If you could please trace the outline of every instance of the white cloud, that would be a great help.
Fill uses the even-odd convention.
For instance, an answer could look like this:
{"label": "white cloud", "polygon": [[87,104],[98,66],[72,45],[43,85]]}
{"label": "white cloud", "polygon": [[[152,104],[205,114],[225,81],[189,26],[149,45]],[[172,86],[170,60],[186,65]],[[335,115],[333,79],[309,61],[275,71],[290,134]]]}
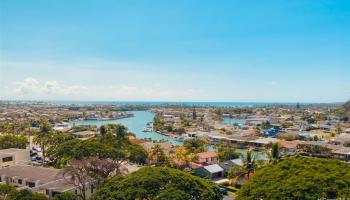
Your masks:
{"label": "white cloud", "polygon": [[1,99],[38,100],[115,100],[129,100],[136,101],[149,100],[153,101],[166,100],[172,101],[173,100],[180,100],[185,99],[197,92],[195,89],[181,90],[174,90],[164,89],[158,85],[142,86],[128,85],[124,84],[120,85],[72,85],[64,84],[56,80],[40,81],[31,77],[29,77],[22,80],[14,82],[8,85],[4,85],[1,89],[5,92],[1,95]]}
{"label": "white cloud", "polygon": [[56,80],[52,80],[44,82],[40,82],[34,78],[28,77],[23,80],[14,82],[9,86],[5,86],[4,88],[9,92],[13,91],[14,94],[19,95],[25,96],[30,95],[46,95],[50,94],[59,95],[68,95],[83,89],[85,89],[85,87],[76,85],[70,86],[61,84],[57,81]]}

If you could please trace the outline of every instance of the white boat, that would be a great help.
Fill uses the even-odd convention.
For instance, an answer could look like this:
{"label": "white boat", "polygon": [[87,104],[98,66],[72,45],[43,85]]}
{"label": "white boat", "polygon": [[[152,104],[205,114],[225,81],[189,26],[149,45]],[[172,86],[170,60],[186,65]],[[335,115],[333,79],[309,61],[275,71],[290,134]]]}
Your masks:
{"label": "white boat", "polygon": [[145,128],[141,131],[144,132],[152,132],[152,129],[150,128]]}

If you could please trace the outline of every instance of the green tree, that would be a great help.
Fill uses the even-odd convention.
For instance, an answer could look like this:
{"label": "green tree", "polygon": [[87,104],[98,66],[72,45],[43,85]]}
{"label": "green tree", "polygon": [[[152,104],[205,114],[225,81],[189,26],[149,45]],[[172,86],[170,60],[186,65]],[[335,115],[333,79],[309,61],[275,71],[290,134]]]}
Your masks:
{"label": "green tree", "polygon": [[193,109],[192,115],[192,119],[195,120],[197,119],[197,115],[195,107]]}
{"label": "green tree", "polygon": [[155,131],[162,131],[164,128],[164,122],[162,113],[156,113],[156,114],[153,120],[153,127]]}
{"label": "green tree", "polygon": [[228,172],[228,179],[230,180],[231,184],[235,184],[237,180],[246,174],[247,172],[246,168],[244,166],[240,166],[236,165],[232,167],[231,167]]}
{"label": "green tree", "polygon": [[189,168],[192,161],[193,162],[194,162],[198,160],[198,156],[197,154],[193,154],[189,153],[186,149],[182,149],[176,153],[174,157],[172,157],[172,166],[178,169],[184,170]]}
{"label": "green tree", "polygon": [[25,190],[20,190],[13,195],[11,195],[9,200],[47,200],[46,196],[43,194],[39,193],[35,193],[27,189],[23,189]]}
{"label": "green tree", "polygon": [[348,198],[350,195],[350,167],[347,163],[332,159],[300,157],[292,157],[283,159],[275,165],[269,165],[257,171],[251,179],[238,191],[236,199],[240,200],[251,199],[331,199]]}
{"label": "green tree", "polygon": [[248,174],[248,180],[250,177],[251,173],[253,173],[255,171],[256,167],[255,157],[252,150],[248,150],[246,156],[244,160],[244,164],[246,168],[247,176]]}
{"label": "green tree", "polygon": [[27,189],[18,190],[18,192],[14,187],[4,184],[0,184],[0,199],[3,200],[47,200],[46,196],[43,194],[33,192]]}
{"label": "green tree", "polygon": [[342,133],[342,129],[339,123],[338,125],[337,123],[336,128],[336,134],[338,134],[338,135]]}
{"label": "green tree", "polygon": [[173,127],[170,125],[169,125],[165,127],[167,131],[168,132],[172,132],[173,131]]}
{"label": "green tree", "polygon": [[151,161],[151,163],[156,165],[157,166],[161,166],[166,164],[167,160],[167,158],[164,152],[164,151],[160,145],[161,144],[154,144],[154,145],[151,149],[150,153],[149,154],[149,158]]}
{"label": "green tree", "polygon": [[26,148],[28,143],[29,143],[26,136],[24,135],[19,135],[19,136],[11,134],[3,134],[5,135],[0,135],[0,149],[17,148],[24,149]]}
{"label": "green tree", "polygon": [[196,177],[185,172],[179,170],[163,167],[145,167],[133,173],[123,177],[113,177],[104,182],[103,184],[92,197],[92,200],[102,200],[106,199],[127,200],[143,199],[152,200],[178,199],[179,200],[218,200],[223,199],[218,187],[202,178]]}
{"label": "green tree", "polygon": [[227,146],[223,144],[222,144],[217,147],[217,149],[218,157],[221,162],[237,158],[241,155],[236,151],[236,149],[235,148],[231,146]]}
{"label": "green tree", "polygon": [[273,143],[271,146],[271,150],[267,152],[267,154],[269,158],[270,163],[277,163],[280,158],[280,149],[278,143]]}
{"label": "green tree", "polygon": [[59,194],[54,197],[53,200],[80,200],[80,198],[76,195],[72,193],[65,192],[60,194]]}
{"label": "green tree", "polygon": [[52,140],[51,141],[52,132],[52,128],[48,121],[44,120],[41,120],[39,126],[39,131],[38,131],[35,133],[34,134],[33,142],[41,147],[42,149],[43,162],[45,165],[46,157],[46,149]]}
{"label": "green tree", "polygon": [[127,127],[119,124],[117,126],[116,124],[115,131],[117,140],[121,140],[125,139],[128,134],[128,132],[126,131],[128,131]]}
{"label": "green tree", "polygon": [[15,188],[10,186],[6,184],[0,184],[0,198],[1,200],[5,200],[9,199],[9,197],[10,195],[15,193],[17,192]]}
{"label": "green tree", "polygon": [[112,128],[107,126],[107,133],[103,136],[82,141],[78,139],[68,140],[64,141],[56,147],[51,149],[49,152],[49,157],[55,167],[64,167],[68,161],[73,160],[80,160],[86,158],[93,157],[97,157],[101,159],[110,159],[120,164],[124,162],[131,162],[144,164],[146,160],[148,154],[140,145],[131,143],[129,139],[125,137],[131,133],[128,133],[126,128],[122,128],[119,126],[112,126]]}
{"label": "green tree", "polygon": [[100,134],[102,137],[106,135],[107,131],[105,126],[101,125],[103,126],[100,126]]}
{"label": "green tree", "polygon": [[207,146],[207,141],[203,139],[199,138],[193,138],[189,139],[186,139],[184,142],[184,147],[191,153],[197,153],[204,152],[206,150]]}
{"label": "green tree", "polygon": [[270,122],[268,121],[264,121],[261,125],[262,129],[270,129],[272,127]]}

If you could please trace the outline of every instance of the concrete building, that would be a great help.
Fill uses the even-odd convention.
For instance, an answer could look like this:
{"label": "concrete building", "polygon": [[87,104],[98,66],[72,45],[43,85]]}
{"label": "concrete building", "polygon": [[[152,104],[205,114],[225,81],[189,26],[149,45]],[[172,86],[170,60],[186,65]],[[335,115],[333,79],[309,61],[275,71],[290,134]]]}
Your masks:
{"label": "concrete building", "polygon": [[6,149],[0,150],[0,168],[17,165],[18,164],[25,164],[29,162],[30,158],[30,154],[29,150],[25,149],[21,149],[11,148],[10,149]]}
{"label": "concrete building", "polygon": [[[19,189],[26,188],[31,190],[34,192],[42,193],[46,195],[50,199],[54,196],[63,192],[69,192],[77,194],[80,192],[77,187],[67,182],[63,177],[62,170],[58,169],[50,168],[39,167],[27,165],[17,165],[15,166],[11,166],[0,169],[0,184],[7,184],[11,186],[17,187]],[[88,198],[94,191],[97,186],[97,184],[93,181],[85,184],[87,189],[85,193]]]}

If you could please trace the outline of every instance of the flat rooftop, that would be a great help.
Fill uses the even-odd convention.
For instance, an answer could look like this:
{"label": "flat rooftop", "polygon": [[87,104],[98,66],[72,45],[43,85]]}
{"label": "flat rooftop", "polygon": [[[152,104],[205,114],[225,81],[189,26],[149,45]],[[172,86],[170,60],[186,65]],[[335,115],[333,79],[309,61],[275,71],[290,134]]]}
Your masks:
{"label": "flat rooftop", "polygon": [[4,175],[9,177],[13,177],[16,176],[23,179],[25,178],[30,181],[39,181],[39,185],[45,184],[53,181],[58,180],[63,178],[61,172],[61,170],[52,168],[48,168],[32,166],[28,165],[15,165],[17,166],[13,166],[2,168],[0,170],[0,175]]}

